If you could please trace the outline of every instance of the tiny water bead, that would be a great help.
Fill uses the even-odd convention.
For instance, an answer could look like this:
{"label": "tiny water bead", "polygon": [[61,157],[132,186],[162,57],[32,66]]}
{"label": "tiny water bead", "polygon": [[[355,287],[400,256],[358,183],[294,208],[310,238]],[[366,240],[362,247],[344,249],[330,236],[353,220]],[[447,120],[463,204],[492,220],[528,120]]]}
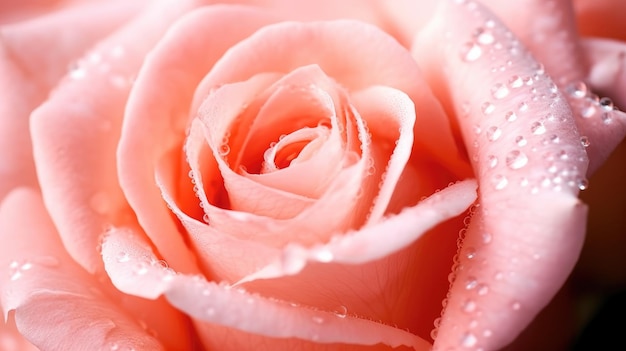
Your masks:
{"label": "tiny water bead", "polygon": [[523,168],[527,164],[529,160],[526,154],[523,152],[519,150],[513,150],[507,154],[505,162],[508,167],[515,170]]}
{"label": "tiny water bead", "polygon": [[508,96],[509,92],[509,90],[506,85],[505,85],[501,83],[496,83],[491,89],[491,95],[496,99],[502,99]]}
{"label": "tiny water bead", "polygon": [[496,174],[496,175],[492,177],[491,182],[495,190],[501,190],[505,188],[508,184],[508,180],[505,175],[500,174]]}
{"label": "tiny water bead", "polygon": [[463,303],[462,307],[462,311],[466,313],[470,313],[476,310],[477,305],[475,301],[471,300],[467,300]]}
{"label": "tiny water bead", "polygon": [[498,164],[498,159],[496,156],[492,155],[488,155],[487,158],[487,163],[490,169],[491,168],[495,168]]}
{"label": "tiny water bead", "polygon": [[517,117],[516,113],[512,111],[508,111],[505,115],[505,117],[506,121],[511,122],[515,121],[517,118]]}
{"label": "tiny water bead", "polygon": [[490,29],[480,28],[479,27],[476,31],[476,42],[482,45],[490,45],[494,43],[495,42],[495,38],[493,34]]}
{"label": "tiny water bead", "polygon": [[547,130],[545,126],[542,121],[538,121],[533,123],[532,123],[530,127],[531,133],[533,133],[535,135],[540,135],[544,134]]}
{"label": "tiny water bead", "polygon": [[488,115],[494,112],[496,106],[489,102],[484,102],[481,106],[481,110],[484,115]]}
{"label": "tiny water bead", "polygon": [[466,42],[461,48],[460,53],[461,59],[467,62],[472,62],[478,60],[482,55],[482,49],[477,43],[471,42]]}
{"label": "tiny water bead", "polygon": [[461,343],[462,346],[466,348],[472,348],[476,345],[478,341],[477,337],[473,334],[468,332],[462,336]]}
{"label": "tiny water bead", "polygon": [[502,134],[502,130],[499,128],[495,126],[492,126],[488,128],[486,132],[487,138],[490,141],[495,141],[499,139]]}

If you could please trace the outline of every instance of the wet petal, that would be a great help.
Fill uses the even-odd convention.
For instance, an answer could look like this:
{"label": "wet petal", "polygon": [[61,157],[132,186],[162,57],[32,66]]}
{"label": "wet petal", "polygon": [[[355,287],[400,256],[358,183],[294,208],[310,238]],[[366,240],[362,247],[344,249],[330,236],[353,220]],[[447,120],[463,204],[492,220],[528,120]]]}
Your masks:
{"label": "wet petal", "polygon": [[7,197],[0,209],[0,231],[3,245],[0,249],[1,262],[0,295],[5,318],[13,310],[17,328],[28,340],[41,349],[77,349],[87,345],[95,347],[128,347],[162,349],[158,341],[151,336],[117,303],[107,297],[97,280],[82,269],[67,255],[49,218],[38,194],[28,190],[16,190]]}
{"label": "wet petal", "polygon": [[[12,102],[0,104],[0,194],[1,199],[9,191],[18,186],[38,187],[34,167],[28,124],[30,112],[45,99],[49,91],[66,72],[70,61],[80,55],[97,40],[121,24],[138,10],[138,4],[114,2],[105,4],[82,6],[35,19],[27,22],[3,26],[1,30],[0,59],[0,100]],[[76,27],[84,28],[80,32],[74,31]],[[41,50],[45,50],[47,54],[41,56]]]}
{"label": "wet petal", "polygon": [[[411,346],[418,350],[426,350],[430,345],[423,340],[407,332],[367,320],[355,318],[344,318],[328,313],[298,306],[282,301],[268,299],[223,285],[208,282],[202,277],[178,274],[157,264],[158,260],[141,239],[129,229],[120,228],[110,232],[103,242],[103,255],[105,266],[115,285],[125,292],[148,298],[155,298],[163,294],[174,306],[194,317],[198,323],[206,322],[268,337],[265,341],[270,343],[272,338],[296,338],[324,344],[333,343],[345,343],[359,345],[372,345],[380,343],[395,347],[402,345]],[[121,255],[129,256],[129,260],[122,262],[111,258]],[[211,328],[207,327],[204,330],[210,338]]]}
{"label": "wet petal", "polygon": [[[452,100],[479,182],[480,206],[472,220],[459,255],[459,264],[435,344],[436,348],[463,347],[470,349],[498,349],[512,341],[550,300],[568,276],[578,256],[584,238],[586,209],[577,199],[579,187],[584,188],[587,161],[571,110],[556,86],[520,42],[492,15],[476,2],[460,0],[443,2],[437,16],[416,42],[415,51],[418,60],[430,74],[430,80],[444,99]],[[435,41],[440,35],[434,33],[444,33],[446,41]],[[422,47],[431,48],[429,54],[418,50]]]}
{"label": "wet petal", "polygon": [[[116,151],[124,109],[132,78],[137,72],[146,54],[175,19],[190,9],[190,5],[179,3],[173,4],[165,1],[156,3],[123,29],[99,44],[78,63],[78,67],[68,75],[46,102],[34,112],[31,126],[34,154],[44,198],[51,215],[70,254],[91,271],[97,270],[102,265],[96,258],[96,248],[103,226],[109,223],[122,223],[130,220],[128,204],[119,186],[116,169]],[[169,259],[173,265],[187,271],[194,271],[193,264],[181,238],[171,235],[153,237],[154,242],[163,247],[161,253]]]}

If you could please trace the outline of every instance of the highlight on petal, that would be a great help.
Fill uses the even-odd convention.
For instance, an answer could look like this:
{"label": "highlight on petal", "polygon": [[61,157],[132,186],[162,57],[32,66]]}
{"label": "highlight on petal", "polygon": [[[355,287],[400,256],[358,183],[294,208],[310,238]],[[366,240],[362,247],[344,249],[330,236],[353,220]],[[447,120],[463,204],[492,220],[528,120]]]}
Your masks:
{"label": "highlight on petal", "polygon": [[[586,209],[577,198],[578,191],[586,187],[587,158],[571,110],[557,87],[514,35],[497,19],[482,6],[472,1],[445,1],[437,15],[416,41],[414,53],[440,97],[453,103],[479,183],[479,207],[468,229],[454,269],[455,279],[450,291],[435,342],[435,349],[462,347],[469,349],[498,349],[510,343],[551,299],[570,273],[580,252],[584,236]],[[445,45],[438,41],[438,33],[446,33]],[[429,48],[428,54],[419,48]]]}
{"label": "highlight on petal", "polygon": [[0,298],[5,321],[9,312],[14,311],[15,322],[20,333],[40,349],[61,350],[80,349],[87,345],[97,348],[147,348],[156,350],[163,349],[162,345],[138,324],[122,307],[107,296],[96,278],[88,274],[67,255],[49,218],[39,195],[33,191],[18,189],[8,195],[0,208],[0,234],[2,245],[0,249]]}
{"label": "highlight on petal", "polygon": [[[103,241],[103,257],[107,271],[113,282],[119,289],[128,293],[149,298],[154,298],[163,295],[176,307],[195,318],[199,322],[206,322],[268,337],[268,343],[273,338],[295,338],[322,343],[343,343],[359,345],[372,345],[381,343],[394,347],[404,345],[412,347],[417,350],[426,350],[430,347],[429,343],[410,333],[371,321],[354,318],[342,318],[333,314],[293,305],[287,302],[273,300],[250,294],[244,291],[206,281],[203,277],[179,274],[157,263],[160,262],[137,234],[131,228],[117,228],[110,231]],[[121,261],[114,257],[125,257]]]}

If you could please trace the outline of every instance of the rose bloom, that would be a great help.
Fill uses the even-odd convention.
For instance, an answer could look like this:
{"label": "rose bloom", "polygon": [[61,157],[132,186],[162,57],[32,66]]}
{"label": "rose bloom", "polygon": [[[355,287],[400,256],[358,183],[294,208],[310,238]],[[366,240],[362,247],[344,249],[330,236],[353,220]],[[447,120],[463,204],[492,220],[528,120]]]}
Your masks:
{"label": "rose bloom", "polygon": [[[624,30],[621,1],[526,1],[522,3],[465,0],[419,1],[313,1],[261,0],[214,4],[210,1],[5,1],[0,1],[1,44],[0,69],[0,197],[0,300],[6,323],[0,330],[0,348],[7,350],[435,350],[564,349],[571,338],[568,302],[558,298],[584,247],[588,206],[577,197],[626,134],[625,101]],[[579,33],[606,37],[620,31],[621,38],[582,38]]]}

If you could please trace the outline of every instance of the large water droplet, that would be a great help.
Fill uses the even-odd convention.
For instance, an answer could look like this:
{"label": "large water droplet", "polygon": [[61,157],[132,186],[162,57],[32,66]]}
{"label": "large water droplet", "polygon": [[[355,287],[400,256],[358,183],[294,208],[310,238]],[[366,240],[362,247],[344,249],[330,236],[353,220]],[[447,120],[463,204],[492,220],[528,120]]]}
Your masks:
{"label": "large water droplet", "polygon": [[488,115],[492,113],[495,109],[495,107],[492,103],[488,102],[486,102],[481,105],[481,111],[482,111],[484,115]]}
{"label": "large water droplet", "polygon": [[481,57],[482,53],[482,49],[480,46],[473,42],[468,42],[464,44],[463,43],[462,49],[461,47],[460,53],[462,60],[466,61],[467,62],[472,62],[477,60]]}
{"label": "large water droplet", "polygon": [[470,333],[465,333],[467,334],[464,334],[461,340],[461,345],[466,348],[470,348],[474,347],[477,343],[477,338],[474,334]]}
{"label": "large water droplet", "polygon": [[491,30],[480,28],[477,31],[476,40],[479,44],[484,45],[489,45],[494,43],[495,42],[495,38],[491,31]]}
{"label": "large water droplet", "polygon": [[468,313],[469,313],[473,312],[476,308],[476,302],[472,300],[468,300],[463,303],[462,308],[463,312]]}
{"label": "large water droplet", "polygon": [[510,76],[508,83],[509,87],[514,88],[514,89],[517,88],[522,87],[524,84],[523,79],[519,76],[515,75],[511,77]]}
{"label": "large water droplet", "polygon": [[523,152],[518,150],[514,150],[510,152],[509,152],[506,157],[506,164],[509,168],[514,169],[518,169],[522,168],[528,163],[528,159],[527,155]]}
{"label": "large water droplet", "polygon": [[501,190],[505,188],[508,184],[508,180],[504,175],[498,174],[493,177],[491,181],[493,186],[495,190]]}
{"label": "large water droplet", "polygon": [[517,115],[512,111],[508,111],[505,115],[505,119],[510,122],[512,122],[516,120],[517,119]]}
{"label": "large water droplet", "polygon": [[539,121],[532,123],[530,128],[532,133],[535,135],[540,135],[545,133],[546,132],[546,128],[544,124],[541,122]]}
{"label": "large water droplet", "polygon": [[500,138],[501,134],[502,136],[502,130],[495,126],[491,126],[493,127],[488,128],[486,132],[487,137],[489,141],[495,141]]}

